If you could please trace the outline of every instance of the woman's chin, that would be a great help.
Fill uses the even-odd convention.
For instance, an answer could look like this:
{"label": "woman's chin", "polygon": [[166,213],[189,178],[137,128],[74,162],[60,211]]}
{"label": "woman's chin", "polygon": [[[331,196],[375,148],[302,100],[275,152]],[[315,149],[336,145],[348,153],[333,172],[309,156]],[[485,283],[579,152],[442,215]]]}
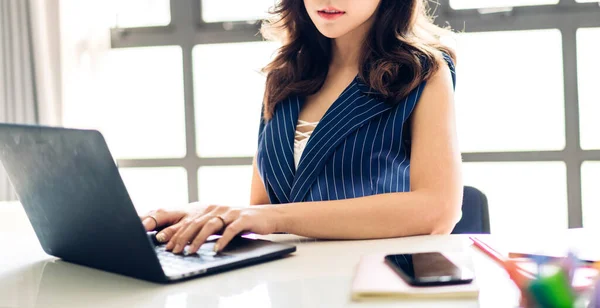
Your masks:
{"label": "woman's chin", "polygon": [[341,37],[347,33],[349,32],[344,30],[346,29],[336,29],[336,27],[325,26],[323,27],[318,27],[319,32],[324,36],[330,39],[335,39]]}

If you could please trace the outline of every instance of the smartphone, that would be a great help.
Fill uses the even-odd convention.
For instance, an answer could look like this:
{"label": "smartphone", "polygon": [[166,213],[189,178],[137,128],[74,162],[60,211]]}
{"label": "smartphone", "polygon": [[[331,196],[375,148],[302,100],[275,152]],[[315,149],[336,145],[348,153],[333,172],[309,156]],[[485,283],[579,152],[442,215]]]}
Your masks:
{"label": "smartphone", "polygon": [[468,269],[459,267],[441,253],[437,252],[426,252],[424,253],[385,255],[385,262],[401,277],[409,284],[415,286],[438,286],[447,285],[466,284],[472,282],[473,278],[472,272]]}

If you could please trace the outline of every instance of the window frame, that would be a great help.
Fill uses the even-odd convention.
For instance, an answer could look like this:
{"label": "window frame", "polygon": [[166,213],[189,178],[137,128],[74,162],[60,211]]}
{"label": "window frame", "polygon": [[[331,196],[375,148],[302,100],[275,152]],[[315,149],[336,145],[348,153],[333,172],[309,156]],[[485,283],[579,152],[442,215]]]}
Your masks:
{"label": "window frame", "polygon": [[[584,161],[600,161],[600,150],[582,150],[580,144],[580,136],[577,57],[577,32],[578,28],[600,27],[600,3],[578,3],[574,0],[560,0],[558,4],[501,8],[497,10],[480,9],[455,10],[450,7],[449,0],[441,0],[432,8],[437,25],[448,26],[457,31],[469,32],[508,31],[550,29],[560,29],[562,36],[562,47],[563,59],[566,147],[560,151],[486,152],[462,153],[464,162],[525,162],[554,161],[565,162],[567,170],[568,221],[569,228],[582,228],[582,191],[581,166]],[[260,27],[259,23],[237,22],[224,22],[206,23],[202,21],[201,0],[170,0],[171,23],[165,26],[132,28],[111,28],[111,48],[119,48],[176,45],[182,48],[183,62],[186,146],[186,157],[178,159],[118,159],[119,168],[159,167],[184,167],[187,172],[189,202],[198,201],[198,171],[201,166],[224,166],[251,165],[254,157],[201,157],[197,155],[192,51],[195,45],[208,44],[250,42],[264,40],[258,33]]]}

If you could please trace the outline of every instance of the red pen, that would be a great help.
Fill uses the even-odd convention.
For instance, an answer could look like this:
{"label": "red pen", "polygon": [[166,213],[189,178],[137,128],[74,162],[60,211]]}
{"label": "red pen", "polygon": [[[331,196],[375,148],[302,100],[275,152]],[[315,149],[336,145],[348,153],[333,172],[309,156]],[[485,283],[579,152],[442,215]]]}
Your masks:
{"label": "red pen", "polygon": [[505,269],[511,276],[511,272],[515,278],[518,273],[518,277],[523,276],[522,278],[533,279],[535,276],[535,274],[527,270],[522,268],[515,263],[514,267],[507,264],[508,259],[496,250],[484,242],[474,237],[470,237],[476,247],[490,257]]}

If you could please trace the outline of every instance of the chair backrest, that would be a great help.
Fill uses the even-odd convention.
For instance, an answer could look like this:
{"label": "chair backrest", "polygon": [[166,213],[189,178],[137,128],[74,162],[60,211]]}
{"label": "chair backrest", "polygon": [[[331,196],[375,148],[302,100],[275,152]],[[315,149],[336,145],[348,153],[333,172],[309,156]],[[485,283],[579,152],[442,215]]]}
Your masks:
{"label": "chair backrest", "polygon": [[490,234],[490,226],[488,204],[487,198],[483,192],[473,187],[465,186],[463,193],[462,214],[462,218],[456,225],[451,234]]}

